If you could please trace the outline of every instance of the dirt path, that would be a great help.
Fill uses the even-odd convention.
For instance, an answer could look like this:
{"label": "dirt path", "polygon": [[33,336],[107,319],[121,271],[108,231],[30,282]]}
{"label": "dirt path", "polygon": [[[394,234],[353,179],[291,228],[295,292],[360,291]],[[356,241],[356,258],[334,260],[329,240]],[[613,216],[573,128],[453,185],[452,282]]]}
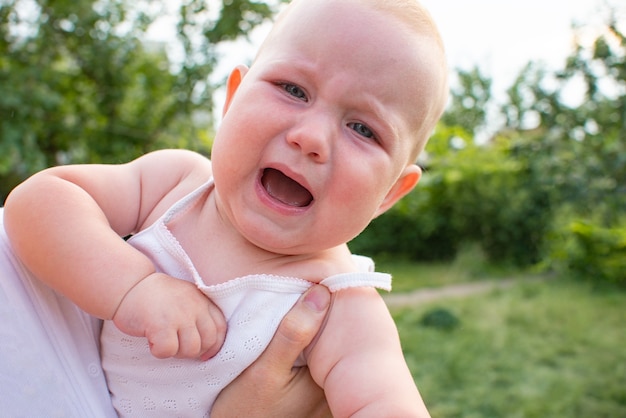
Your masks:
{"label": "dirt path", "polygon": [[460,298],[477,294],[485,293],[495,289],[506,289],[518,283],[525,282],[547,280],[543,277],[538,278],[512,279],[489,281],[474,282],[429,289],[420,289],[406,293],[393,293],[382,296],[389,307],[407,307],[414,306],[421,302],[427,302],[449,298]]}

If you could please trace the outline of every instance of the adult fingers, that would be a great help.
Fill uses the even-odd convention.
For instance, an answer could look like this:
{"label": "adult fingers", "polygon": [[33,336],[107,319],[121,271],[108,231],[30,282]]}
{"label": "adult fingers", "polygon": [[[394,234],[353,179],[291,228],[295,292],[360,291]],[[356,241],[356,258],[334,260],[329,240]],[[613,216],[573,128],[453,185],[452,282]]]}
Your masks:
{"label": "adult fingers", "polygon": [[326,286],[314,285],[305,293],[283,319],[272,340],[260,358],[260,362],[267,362],[266,367],[275,369],[282,372],[291,370],[295,361],[306,347],[310,344],[322,326],[330,303],[330,294]]}
{"label": "adult fingers", "polygon": [[210,416],[221,417],[230,417],[237,416],[252,418],[263,417],[314,418],[331,417],[323,391],[313,380],[307,367],[293,368],[295,361],[302,352],[313,340],[323,325],[330,303],[330,292],[323,286],[315,285],[305,293],[283,319],[278,329],[269,345],[261,356],[219,394]]}

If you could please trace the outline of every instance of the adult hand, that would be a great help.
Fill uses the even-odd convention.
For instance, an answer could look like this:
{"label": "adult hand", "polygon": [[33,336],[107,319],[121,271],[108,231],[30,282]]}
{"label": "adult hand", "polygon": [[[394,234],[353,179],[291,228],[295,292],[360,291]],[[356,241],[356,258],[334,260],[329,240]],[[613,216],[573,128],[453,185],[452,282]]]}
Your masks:
{"label": "adult hand", "polygon": [[235,380],[220,393],[211,412],[211,416],[216,418],[227,417],[283,417],[287,418],[306,417],[318,418],[331,416],[323,391],[312,379],[307,367],[293,368],[294,362],[315,337],[323,323],[330,303],[330,294],[326,286],[314,285],[300,299],[282,321],[276,333],[264,353]]}

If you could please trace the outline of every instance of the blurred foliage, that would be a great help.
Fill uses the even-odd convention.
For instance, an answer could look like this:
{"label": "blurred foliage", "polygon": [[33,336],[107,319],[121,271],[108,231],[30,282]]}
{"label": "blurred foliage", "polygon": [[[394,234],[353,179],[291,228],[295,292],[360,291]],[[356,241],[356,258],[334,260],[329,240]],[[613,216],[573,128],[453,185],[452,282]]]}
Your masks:
{"label": "blurred foliage", "polygon": [[176,42],[180,43],[181,56],[174,62],[168,55],[164,45],[147,42],[146,35],[149,28],[166,9],[166,1],[84,0],[0,0],[0,175],[2,179],[0,194],[1,201],[15,184],[34,172],[49,166],[68,163],[99,162],[115,163],[129,160],[151,150],[164,147],[183,147],[209,153],[213,86],[207,80],[216,63],[216,44],[248,33],[273,13],[268,4],[244,0],[210,3],[221,8],[218,13],[208,9],[207,2],[202,0],[181,0],[178,4]]}
{"label": "blurred foliage", "polygon": [[[491,82],[479,69],[458,72],[459,85],[452,91],[450,106],[426,149],[427,154],[423,161],[425,173],[417,190],[383,216],[375,220],[367,230],[351,243],[351,249],[372,254],[396,253],[417,260],[452,259],[463,243],[478,243],[490,261],[521,266],[537,265],[547,269],[555,269],[601,280],[624,281],[624,239],[626,204],[626,38],[612,17],[593,44],[576,46],[560,71],[552,73],[534,62],[525,67],[508,91],[508,99],[501,107],[503,125],[487,143],[476,144],[473,137],[486,125],[485,110],[493,101],[490,90]],[[581,92],[578,104],[567,98],[573,86]]]}
{"label": "blurred foliage", "polygon": [[[376,253],[379,245],[387,251],[417,260],[452,259],[464,242],[478,242],[489,261],[523,266],[540,261],[541,255],[541,242],[549,222],[549,203],[545,192],[533,184],[533,177],[524,161],[510,158],[510,141],[496,140],[488,146],[475,145],[471,140],[471,136],[459,128],[449,129],[443,126],[433,136],[429,153],[429,167],[425,172],[417,191],[409,195],[388,213],[374,221],[367,230],[351,243],[351,247],[355,252]],[[456,146],[441,145],[452,137]]]}
{"label": "blurred foliage", "polygon": [[626,222],[622,223],[622,227],[612,228],[602,227],[595,223],[585,220],[570,220],[569,222],[553,235],[554,243],[550,258],[554,264],[558,265],[562,270],[571,272],[582,278],[611,282],[626,286]]}
{"label": "blurred foliage", "polygon": [[420,322],[421,326],[438,329],[444,331],[451,331],[458,327],[461,322],[457,316],[451,311],[445,308],[439,307],[435,307],[425,312],[422,316]]}
{"label": "blurred foliage", "polygon": [[469,71],[458,69],[456,72],[458,87],[451,89],[451,99],[450,104],[441,119],[442,124],[449,126],[457,126],[470,133],[475,134],[477,130],[486,125],[487,121],[487,106],[491,99],[491,89],[492,81],[483,75],[478,67],[475,67]]}

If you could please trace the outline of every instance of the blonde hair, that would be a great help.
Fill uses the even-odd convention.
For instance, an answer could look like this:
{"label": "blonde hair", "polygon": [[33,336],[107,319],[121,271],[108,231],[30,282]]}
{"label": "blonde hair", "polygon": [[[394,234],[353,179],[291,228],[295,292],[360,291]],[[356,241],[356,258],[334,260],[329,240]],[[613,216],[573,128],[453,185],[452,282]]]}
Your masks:
{"label": "blonde hair", "polygon": [[440,48],[443,50],[444,46],[438,29],[429,11],[417,0],[360,0],[369,5],[372,9],[383,12],[387,12],[399,20],[407,24],[413,30],[422,35],[429,36],[435,40]]}

